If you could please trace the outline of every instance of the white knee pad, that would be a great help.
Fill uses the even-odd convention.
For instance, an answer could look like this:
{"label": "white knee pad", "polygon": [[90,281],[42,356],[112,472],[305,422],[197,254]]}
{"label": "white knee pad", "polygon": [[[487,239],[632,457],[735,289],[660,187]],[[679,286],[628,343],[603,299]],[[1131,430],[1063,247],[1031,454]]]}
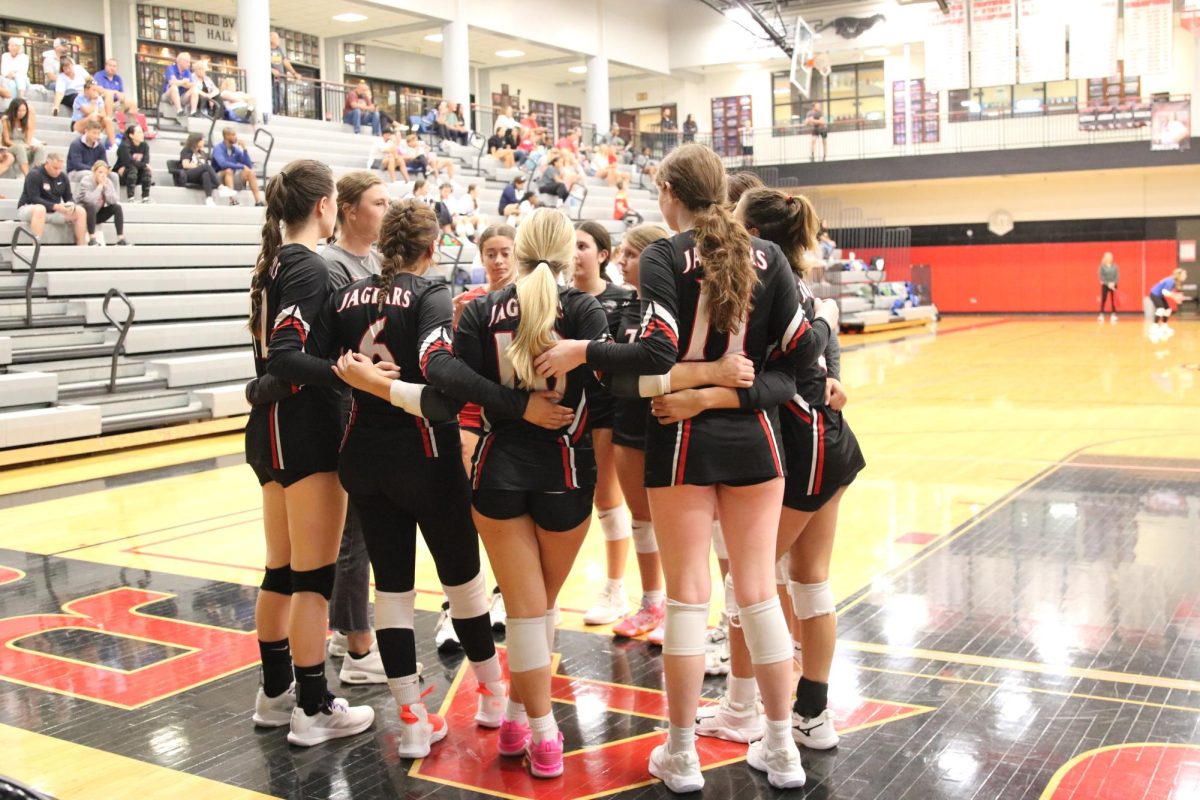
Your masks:
{"label": "white knee pad", "polygon": [[725,543],[721,526],[719,520],[714,520],[712,524],[712,537],[713,547],[718,559],[728,561],[728,552]]}
{"label": "white knee pad", "polygon": [[376,630],[389,629],[414,629],[414,614],[415,590],[400,593],[377,591],[375,595],[375,607],[374,618]]}
{"label": "white knee pad", "polygon": [[602,511],[597,510],[597,515],[604,537],[606,541],[619,541],[630,538],[631,534],[630,525],[630,518],[623,505]]}
{"label": "white knee pad", "polygon": [[508,663],[510,672],[524,672],[550,666],[550,654],[546,638],[545,618],[540,616],[533,618],[517,618],[509,617],[506,622],[506,632]]}
{"label": "white knee pad", "polygon": [[478,617],[490,611],[490,599],[483,573],[479,572],[475,577],[463,584],[456,586],[449,586],[443,585],[443,589],[449,602],[449,608],[451,619],[469,619]]}
{"label": "white knee pad", "polygon": [[558,614],[556,608],[552,608],[546,611],[544,618],[544,626],[545,636],[549,653],[552,653],[554,649]]}
{"label": "white knee pad", "polygon": [[776,582],[777,586],[785,587],[789,585],[790,580],[788,576],[790,560],[790,554],[786,553],[777,561],[775,569],[776,573]]}
{"label": "white knee pad", "polygon": [[793,581],[789,582],[789,588],[796,618],[800,620],[809,619],[834,613],[836,608],[835,600],[828,580],[812,584],[806,584]]}
{"label": "white knee pad", "polygon": [[664,655],[681,656],[691,656],[704,655],[709,608],[709,604],[687,604],[670,599],[666,600],[665,633],[662,651]]}
{"label": "white knee pad", "polygon": [[731,627],[741,628],[739,611],[734,588],[732,573],[731,572],[726,575],[724,582],[724,591],[725,613]]}
{"label": "white knee pad", "polygon": [[792,639],[777,595],[759,603],[740,609],[741,624],[752,661],[755,665],[771,664],[791,659],[793,652]]}
{"label": "white knee pad", "polygon": [[648,554],[658,552],[657,542],[654,533],[653,523],[650,521],[632,520],[632,535],[635,551],[639,554]]}

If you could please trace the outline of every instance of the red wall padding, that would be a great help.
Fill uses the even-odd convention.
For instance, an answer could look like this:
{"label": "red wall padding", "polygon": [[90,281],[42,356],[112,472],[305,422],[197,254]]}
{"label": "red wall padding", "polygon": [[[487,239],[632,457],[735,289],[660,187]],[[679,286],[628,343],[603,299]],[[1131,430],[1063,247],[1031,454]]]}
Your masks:
{"label": "red wall padding", "polygon": [[[1169,275],[1177,265],[1177,242],[1173,240],[942,246],[912,247],[910,263],[931,265],[933,302],[944,312],[1094,312],[1099,306],[1098,266],[1104,251],[1112,252],[1120,271],[1117,308],[1140,313],[1143,298],[1152,284]],[[890,280],[909,280],[908,265],[887,264],[887,275]],[[871,257],[865,249],[857,253],[861,257]]]}

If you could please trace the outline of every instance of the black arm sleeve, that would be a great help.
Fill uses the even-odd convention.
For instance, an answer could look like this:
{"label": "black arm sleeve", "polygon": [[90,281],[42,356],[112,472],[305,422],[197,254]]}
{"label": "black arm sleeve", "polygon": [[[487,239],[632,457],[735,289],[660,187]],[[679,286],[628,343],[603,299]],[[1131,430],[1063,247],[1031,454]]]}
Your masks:
{"label": "black arm sleeve", "polygon": [[245,389],[245,396],[250,405],[264,405],[282,401],[294,393],[293,384],[268,374],[258,378],[254,378],[247,383]]}
{"label": "black arm sleeve", "polygon": [[670,240],[662,240],[653,243],[643,251],[640,261],[641,290],[646,309],[638,342],[628,344],[594,341],[587,348],[587,365],[604,372],[620,372],[638,375],[655,375],[667,373],[678,360],[678,324],[677,293]]}
{"label": "black arm sleeve", "polygon": [[340,382],[332,370],[332,361],[308,354],[305,348],[313,334],[312,326],[320,324],[315,334],[319,339],[328,328],[329,316],[327,305],[330,295],[328,270],[323,259],[313,253],[311,258],[294,264],[281,274],[279,285],[281,296],[278,313],[269,337],[267,370],[269,374],[296,385],[338,386]]}
{"label": "black arm sleeve", "polygon": [[824,351],[827,372],[828,376],[840,381],[840,342],[837,332],[831,330]]}
{"label": "black arm sleeve", "polygon": [[[420,357],[426,379],[440,390],[459,401],[472,402],[485,408],[493,418],[518,419],[524,415],[528,399],[527,393],[501,385],[484,377],[482,373],[481,320],[482,298],[471,301],[463,311],[452,346],[450,337],[452,313],[448,290],[442,285],[435,298],[436,305],[427,312],[422,307],[421,330],[431,332],[423,334]],[[435,336],[426,348],[427,336]],[[425,398],[423,394],[422,407],[424,411]],[[439,327],[434,328],[437,319]]]}

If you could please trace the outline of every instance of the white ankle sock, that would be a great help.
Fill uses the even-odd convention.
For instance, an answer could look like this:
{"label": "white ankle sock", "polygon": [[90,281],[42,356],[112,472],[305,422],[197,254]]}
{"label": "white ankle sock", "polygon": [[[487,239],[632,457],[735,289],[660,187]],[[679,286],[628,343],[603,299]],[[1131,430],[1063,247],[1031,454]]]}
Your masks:
{"label": "white ankle sock", "polygon": [[661,590],[655,591],[647,591],[643,593],[641,604],[644,607],[661,604],[665,599],[665,592]]}
{"label": "white ankle sock", "polygon": [[623,592],[624,588],[623,579],[607,579],[605,588],[606,592]]}
{"label": "white ankle sock", "polygon": [[727,680],[727,690],[731,702],[740,707],[752,706],[756,701],[757,682],[755,678],[741,678],[734,676],[731,671]]}
{"label": "white ankle sock", "polygon": [[791,718],[777,721],[766,719],[764,742],[767,748],[773,750],[795,745],[791,733]]}
{"label": "white ankle sock", "polygon": [[488,684],[498,682],[502,680],[502,671],[498,657],[496,654],[484,661],[476,662],[470,662],[473,673],[477,681],[481,684]]}
{"label": "white ankle sock", "polygon": [[554,739],[558,733],[558,728],[553,713],[551,712],[541,717],[529,717],[529,723],[532,733],[532,739],[534,743],[539,743],[548,739]]}
{"label": "white ankle sock", "polygon": [[668,753],[672,755],[695,750],[695,726],[683,727],[678,727],[673,724],[669,726],[669,734],[667,746]]}
{"label": "white ankle sock", "polygon": [[510,699],[508,699],[504,715],[505,719],[512,722],[524,725],[529,723],[525,708],[522,703],[517,703]]}
{"label": "white ankle sock", "polygon": [[398,706],[411,705],[421,702],[420,694],[419,677],[415,674],[398,678],[389,678],[387,682],[394,699]]}

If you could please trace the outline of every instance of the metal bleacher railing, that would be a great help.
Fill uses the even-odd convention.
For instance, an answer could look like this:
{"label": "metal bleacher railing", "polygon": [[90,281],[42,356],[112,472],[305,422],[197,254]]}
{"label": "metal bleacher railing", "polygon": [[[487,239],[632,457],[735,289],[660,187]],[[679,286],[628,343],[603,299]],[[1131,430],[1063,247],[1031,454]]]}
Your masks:
{"label": "metal bleacher railing", "polygon": [[[124,350],[124,342],[134,321],[135,311],[133,304],[127,296],[117,288],[111,288],[105,295],[102,306],[102,312],[105,317],[118,331],[118,336],[114,343],[111,357],[110,374],[107,390],[110,394],[115,392],[117,384],[117,375],[120,357]],[[126,307],[126,316],[120,323],[110,312],[109,308],[112,299],[120,299]]]}

